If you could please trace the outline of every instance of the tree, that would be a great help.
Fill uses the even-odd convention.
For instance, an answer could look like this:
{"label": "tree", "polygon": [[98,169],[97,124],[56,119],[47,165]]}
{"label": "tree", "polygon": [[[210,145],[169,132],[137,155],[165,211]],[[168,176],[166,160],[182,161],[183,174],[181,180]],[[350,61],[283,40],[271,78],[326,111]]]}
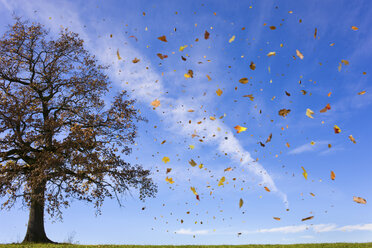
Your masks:
{"label": "tree", "polygon": [[137,164],[133,165],[123,160],[122,156],[130,154],[132,145],[137,135],[135,122],[145,120],[132,105],[136,102],[129,99],[125,91],[114,97],[111,106],[106,106],[103,97],[108,90],[109,80],[104,71],[108,67],[99,65],[97,61],[83,46],[83,40],[75,33],[63,28],[55,40],[51,38],[48,30],[38,23],[32,23],[16,18],[15,22],[0,40],[0,198],[5,199],[0,209],[11,209],[19,198],[30,209],[27,231],[23,242],[52,242],[46,235],[44,227],[44,211],[48,212],[51,217],[62,219],[62,207],[68,207],[72,198],[93,203],[98,214],[105,197],[117,200],[121,205],[121,196],[132,188],[139,189],[139,199],[156,196],[157,188],[150,177],[150,171]]}

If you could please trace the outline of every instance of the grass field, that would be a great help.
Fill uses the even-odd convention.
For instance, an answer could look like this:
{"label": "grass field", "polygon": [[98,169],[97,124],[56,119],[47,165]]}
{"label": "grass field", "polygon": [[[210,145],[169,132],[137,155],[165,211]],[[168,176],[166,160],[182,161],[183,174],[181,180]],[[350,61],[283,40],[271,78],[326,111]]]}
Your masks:
{"label": "grass field", "polygon": [[282,245],[208,245],[204,246],[200,245],[182,245],[184,246],[161,245],[157,246],[153,245],[117,245],[84,245],[62,244],[0,244],[0,248],[35,248],[39,247],[44,248],[97,248],[345,248],[363,248],[372,247],[372,243],[323,243],[319,244],[304,244]]}

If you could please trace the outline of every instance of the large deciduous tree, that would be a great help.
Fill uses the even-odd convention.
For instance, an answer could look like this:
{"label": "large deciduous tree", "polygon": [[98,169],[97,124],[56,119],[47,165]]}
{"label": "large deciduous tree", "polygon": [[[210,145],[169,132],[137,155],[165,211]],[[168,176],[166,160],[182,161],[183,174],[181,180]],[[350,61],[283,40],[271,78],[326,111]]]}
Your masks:
{"label": "large deciduous tree", "polygon": [[137,135],[135,123],[144,119],[133,106],[135,100],[130,100],[124,91],[115,96],[111,105],[106,106],[103,97],[108,91],[109,79],[104,72],[107,67],[99,65],[94,57],[83,46],[83,40],[76,34],[64,28],[54,40],[41,24],[28,22],[16,17],[15,22],[0,40],[0,197],[4,200],[1,209],[11,209],[19,198],[30,209],[27,231],[23,242],[52,242],[46,235],[44,227],[44,213],[47,212],[53,217],[61,218],[62,208],[69,206],[72,198],[92,202],[99,213],[103,202],[106,197],[117,199],[120,205],[122,194],[127,192],[132,188],[138,189],[140,199],[154,196],[157,189],[150,177],[150,171],[137,164],[131,164],[123,160],[123,155],[130,155],[132,145]]}

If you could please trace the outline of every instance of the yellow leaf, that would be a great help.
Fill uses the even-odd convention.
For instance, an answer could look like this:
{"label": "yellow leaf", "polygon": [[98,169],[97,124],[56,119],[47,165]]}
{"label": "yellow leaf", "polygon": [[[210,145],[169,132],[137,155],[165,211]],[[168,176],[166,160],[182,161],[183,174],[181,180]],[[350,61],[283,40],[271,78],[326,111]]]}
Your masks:
{"label": "yellow leaf", "polygon": [[156,108],[160,106],[160,101],[157,99],[153,101],[152,100],[151,105],[155,108]]}
{"label": "yellow leaf", "polygon": [[229,43],[232,43],[235,39],[235,35],[234,35],[229,39]]}
{"label": "yellow leaf", "polygon": [[162,160],[165,164],[168,163],[170,160],[170,158],[165,156],[165,158],[164,156]]}
{"label": "yellow leaf", "polygon": [[216,92],[217,95],[220,96],[222,95],[223,91],[220,89],[219,88]]}
{"label": "yellow leaf", "polygon": [[267,55],[269,57],[277,55],[276,54],[276,52],[269,52]]}
{"label": "yellow leaf", "polygon": [[172,178],[170,178],[166,177],[165,181],[171,184],[175,183],[174,182]]}
{"label": "yellow leaf", "polygon": [[308,175],[304,167],[300,167],[303,169],[303,173],[302,173],[305,179],[307,180]]}
{"label": "yellow leaf", "polygon": [[313,141],[310,142],[311,145],[315,145],[315,142]]}
{"label": "yellow leaf", "polygon": [[308,116],[308,117],[313,119],[314,117],[311,115],[315,113],[310,109],[307,109],[306,112],[306,116]]}
{"label": "yellow leaf", "polygon": [[225,179],[225,177],[223,176],[218,183],[218,186],[220,186],[224,185]]}
{"label": "yellow leaf", "polygon": [[194,149],[196,147],[193,145],[189,145],[190,150],[191,149]]}
{"label": "yellow leaf", "polygon": [[356,142],[355,138],[351,135],[348,136],[351,141],[355,144],[356,144]]}
{"label": "yellow leaf", "polygon": [[196,195],[198,195],[195,189],[195,187],[190,187],[191,191]]}
{"label": "yellow leaf", "polygon": [[244,203],[242,198],[240,198],[239,203],[239,208],[241,208],[242,207]]}
{"label": "yellow leaf", "polygon": [[185,46],[181,46],[179,49],[179,51],[183,51],[187,46],[188,48],[188,45],[183,45]]}
{"label": "yellow leaf", "polygon": [[248,128],[244,127],[238,125],[233,128],[237,130],[237,134],[238,133],[245,131],[246,131],[246,129]]}
{"label": "yellow leaf", "polygon": [[361,204],[366,204],[367,203],[366,199],[359,197],[357,197],[353,196],[353,201],[354,201]]}
{"label": "yellow leaf", "polygon": [[224,168],[224,172],[228,171],[232,171],[232,169],[233,168],[229,167],[225,169]]}
{"label": "yellow leaf", "polygon": [[298,50],[296,50],[296,55],[301,59],[305,58],[304,57],[302,53]]}
{"label": "yellow leaf", "polygon": [[189,161],[189,164],[193,167],[195,167],[197,165],[195,161],[192,159]]}
{"label": "yellow leaf", "polygon": [[185,74],[184,75],[185,78],[193,78],[193,71],[191,70],[187,70],[189,71]]}
{"label": "yellow leaf", "polygon": [[213,80],[211,78],[207,73],[206,77],[208,78],[208,82],[209,81]]}
{"label": "yellow leaf", "polygon": [[201,169],[204,167],[203,163],[202,165],[201,163],[198,167]]}
{"label": "yellow leaf", "polygon": [[363,95],[367,92],[365,90],[360,92],[359,91],[358,95]]}
{"label": "yellow leaf", "polygon": [[210,120],[216,120],[216,118],[212,116],[210,116]]}
{"label": "yellow leaf", "polygon": [[122,59],[119,53],[119,49],[117,49],[117,56],[118,60],[121,60]]}

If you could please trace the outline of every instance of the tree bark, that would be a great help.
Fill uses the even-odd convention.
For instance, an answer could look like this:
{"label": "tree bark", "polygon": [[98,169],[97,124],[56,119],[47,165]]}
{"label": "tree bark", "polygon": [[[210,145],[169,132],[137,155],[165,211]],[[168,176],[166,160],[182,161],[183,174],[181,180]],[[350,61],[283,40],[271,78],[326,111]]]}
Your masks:
{"label": "tree bark", "polygon": [[31,198],[31,202],[27,230],[23,243],[56,243],[49,239],[46,235],[44,225],[44,206],[45,200],[44,196],[45,188],[45,183],[44,185],[36,187],[32,190]]}

